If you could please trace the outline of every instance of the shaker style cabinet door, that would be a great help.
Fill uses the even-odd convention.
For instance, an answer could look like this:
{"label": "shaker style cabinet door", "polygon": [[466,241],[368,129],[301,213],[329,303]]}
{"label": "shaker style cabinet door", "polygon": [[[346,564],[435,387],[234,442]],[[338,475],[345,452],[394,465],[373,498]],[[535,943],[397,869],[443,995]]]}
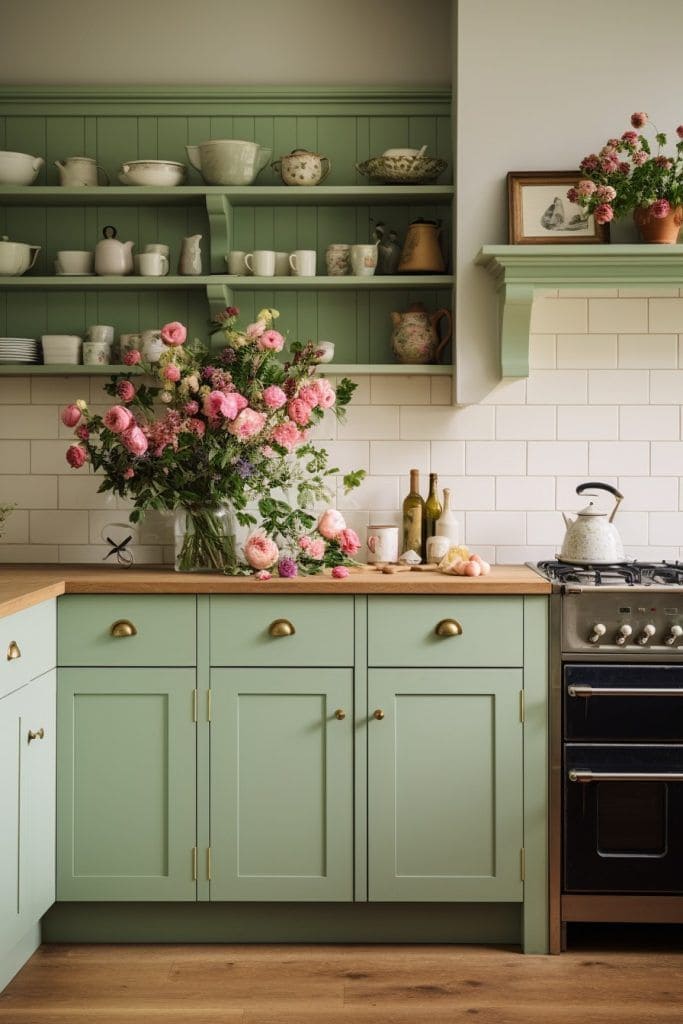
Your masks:
{"label": "shaker style cabinet door", "polygon": [[347,901],[352,899],[353,868],[352,801],[352,738],[353,732],[352,671],[344,669],[216,669],[212,670],[211,774],[211,837],[212,859],[211,900]]}
{"label": "shaker style cabinet door", "polygon": [[20,796],[21,758],[22,749],[21,736],[23,732],[22,709],[26,687],[25,687],[0,700],[0,956],[19,940],[31,923],[23,912],[20,888]]}
{"label": "shaker style cabinet door", "polygon": [[194,720],[194,669],[103,669],[70,668],[58,670],[58,762],[57,891],[59,900],[194,900],[196,896],[196,724]]}
{"label": "shaker style cabinet door", "polygon": [[35,922],[49,909],[55,899],[56,761],[56,673],[54,669],[29,684],[25,691],[25,704],[22,711],[21,750],[21,855],[20,866],[21,902]]}
{"label": "shaker style cabinet door", "polygon": [[368,745],[369,813],[369,897],[375,901],[514,901],[523,899],[520,865],[523,832],[522,739],[519,692],[522,687],[521,670],[416,670],[376,669],[369,672]]}

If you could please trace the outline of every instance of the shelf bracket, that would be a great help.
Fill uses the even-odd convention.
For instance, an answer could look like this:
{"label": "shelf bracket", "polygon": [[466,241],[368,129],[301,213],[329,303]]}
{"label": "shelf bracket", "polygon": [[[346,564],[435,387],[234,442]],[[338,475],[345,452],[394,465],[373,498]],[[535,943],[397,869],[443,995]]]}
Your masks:
{"label": "shelf bracket", "polygon": [[207,194],[205,198],[209,225],[210,253],[210,273],[215,274],[226,274],[225,256],[231,250],[232,220],[232,207],[228,198],[224,195]]}
{"label": "shelf bracket", "polygon": [[529,341],[532,309],[534,297],[534,286],[525,284],[512,284],[506,283],[499,288],[500,343],[502,378],[521,378],[529,376]]}

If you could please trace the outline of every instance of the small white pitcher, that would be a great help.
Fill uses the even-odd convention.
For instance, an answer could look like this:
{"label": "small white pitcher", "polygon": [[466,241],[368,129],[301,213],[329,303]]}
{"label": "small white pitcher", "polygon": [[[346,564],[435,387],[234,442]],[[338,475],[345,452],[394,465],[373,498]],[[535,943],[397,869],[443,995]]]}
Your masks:
{"label": "small white pitcher", "polygon": [[98,165],[94,159],[86,157],[69,157],[61,161],[57,159],[54,163],[58,170],[61,186],[95,186],[99,185],[98,172],[100,172],[104,179],[103,184],[108,185],[110,180],[103,168]]}

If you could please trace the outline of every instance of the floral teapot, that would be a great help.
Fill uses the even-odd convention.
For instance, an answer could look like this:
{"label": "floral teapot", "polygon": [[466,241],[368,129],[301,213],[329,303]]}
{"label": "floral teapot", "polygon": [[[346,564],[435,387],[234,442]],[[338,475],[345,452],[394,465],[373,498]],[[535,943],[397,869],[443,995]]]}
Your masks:
{"label": "floral teapot", "polygon": [[576,487],[577,494],[582,494],[590,489],[607,491],[615,497],[615,504],[609,514],[595,505],[592,501],[584,508],[579,511],[574,520],[563,512],[562,515],[567,528],[560,555],[561,560],[578,564],[603,564],[623,562],[625,558],[621,537],[612,522],[623,496],[618,490],[609,484],[597,482],[587,482]]}
{"label": "floral teapot", "polygon": [[[404,313],[391,312],[393,327],[391,339],[392,348],[398,361],[405,364],[421,364],[436,363],[451,337],[452,329],[451,311],[443,308],[431,313],[427,311],[422,303],[414,303]],[[447,328],[444,338],[440,338],[436,327],[442,319],[446,322]]]}

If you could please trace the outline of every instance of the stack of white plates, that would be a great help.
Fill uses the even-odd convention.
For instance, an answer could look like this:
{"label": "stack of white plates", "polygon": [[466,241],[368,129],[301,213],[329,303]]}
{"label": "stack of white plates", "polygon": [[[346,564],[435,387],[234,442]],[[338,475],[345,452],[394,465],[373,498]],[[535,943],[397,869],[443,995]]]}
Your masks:
{"label": "stack of white plates", "polygon": [[0,337],[0,364],[31,364],[40,362],[40,345],[37,340],[28,338]]}

